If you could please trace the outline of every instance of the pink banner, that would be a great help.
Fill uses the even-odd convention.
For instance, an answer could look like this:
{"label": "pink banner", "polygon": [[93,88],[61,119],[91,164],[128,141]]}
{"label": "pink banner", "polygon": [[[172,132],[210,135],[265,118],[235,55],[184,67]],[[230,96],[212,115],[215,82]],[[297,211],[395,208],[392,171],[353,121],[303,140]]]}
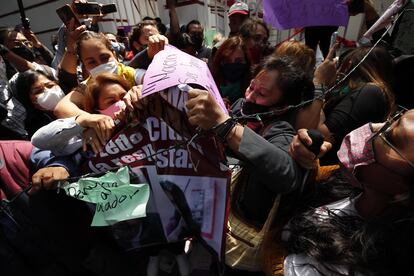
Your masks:
{"label": "pink banner", "polygon": [[348,23],[348,9],[345,0],[264,0],[263,6],[264,14],[264,20],[269,24],[278,29],[283,29],[298,28],[310,26],[346,26]]}
{"label": "pink banner", "polygon": [[146,73],[144,78],[142,94],[144,97],[149,95],[180,84],[196,84],[202,86],[211,93],[222,108],[224,112],[228,113],[220,94],[206,63],[199,59],[181,51],[172,46],[166,46],[164,50],[160,52],[155,56]]}

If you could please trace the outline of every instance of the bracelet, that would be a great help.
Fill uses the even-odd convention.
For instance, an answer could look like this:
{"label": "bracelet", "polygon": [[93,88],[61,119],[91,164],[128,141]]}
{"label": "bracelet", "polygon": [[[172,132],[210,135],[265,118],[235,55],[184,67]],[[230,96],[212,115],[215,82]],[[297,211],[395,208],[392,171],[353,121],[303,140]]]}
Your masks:
{"label": "bracelet", "polygon": [[326,91],[326,89],[324,85],[320,84],[315,84],[314,87],[315,85],[314,96],[315,98],[319,98],[323,99],[325,95]]}
{"label": "bracelet", "polygon": [[225,121],[224,122],[213,127],[212,130],[219,139],[223,142],[225,142],[227,137],[231,131],[236,125],[237,124],[237,120],[234,118],[230,117]]}

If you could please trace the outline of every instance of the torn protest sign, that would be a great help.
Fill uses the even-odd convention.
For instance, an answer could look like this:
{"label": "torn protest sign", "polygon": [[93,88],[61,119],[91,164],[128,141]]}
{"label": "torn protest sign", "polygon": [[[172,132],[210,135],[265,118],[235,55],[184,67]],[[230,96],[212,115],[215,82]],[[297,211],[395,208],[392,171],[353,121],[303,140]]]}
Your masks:
{"label": "torn protest sign", "polygon": [[100,153],[88,160],[87,165],[91,172],[104,172],[122,166],[129,166],[138,179],[137,183],[148,183],[150,188],[146,217],[133,220],[115,229],[117,236],[128,237],[130,250],[148,245],[181,241],[190,234],[186,222],[178,207],[170,199],[164,188],[166,183],[174,185],[180,189],[191,212],[191,220],[200,227],[201,236],[220,256],[222,252],[222,244],[225,227],[225,216],[228,186],[230,179],[230,173],[227,167],[223,165],[224,159],[223,145],[210,135],[201,136],[190,143],[190,139],[196,132],[195,128],[189,124],[185,108],[187,92],[177,89],[179,84],[196,84],[206,88],[224,108],[224,105],[209,71],[205,63],[172,47],[167,48],[156,55],[145,76],[143,87],[146,115],[138,125],[124,128],[111,138]]}

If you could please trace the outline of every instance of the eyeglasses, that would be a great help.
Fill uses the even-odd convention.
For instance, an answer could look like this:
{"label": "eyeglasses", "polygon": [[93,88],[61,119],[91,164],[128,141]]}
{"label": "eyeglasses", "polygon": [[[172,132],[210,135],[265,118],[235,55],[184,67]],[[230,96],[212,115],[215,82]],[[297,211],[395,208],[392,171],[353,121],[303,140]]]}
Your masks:
{"label": "eyeglasses", "polygon": [[21,46],[33,47],[33,43],[31,41],[27,40],[14,40],[14,42],[13,42],[15,47],[23,47]]}
{"label": "eyeglasses", "polygon": [[392,128],[392,124],[400,119],[404,114],[407,110],[406,108],[400,107],[402,109],[398,111],[386,121],[379,131],[374,134],[369,141],[373,141],[375,138],[379,137],[391,148],[404,160],[413,168],[414,168],[414,163],[409,160],[397,147],[393,144],[391,134]]}

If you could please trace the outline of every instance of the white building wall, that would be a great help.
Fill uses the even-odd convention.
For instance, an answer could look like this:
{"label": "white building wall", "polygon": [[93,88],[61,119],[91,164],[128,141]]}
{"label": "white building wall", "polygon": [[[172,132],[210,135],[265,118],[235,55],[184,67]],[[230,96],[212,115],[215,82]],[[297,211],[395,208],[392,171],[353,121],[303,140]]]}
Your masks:
{"label": "white building wall", "polygon": [[[107,15],[104,22],[100,23],[101,30],[106,31],[116,32],[117,27],[129,26],[134,25],[141,21],[144,16],[160,17],[165,25],[169,25],[169,19],[168,11],[165,7],[166,0],[96,0],[101,3],[115,3],[118,9],[117,13]],[[204,24],[206,31],[210,32],[216,30],[226,35],[229,33],[226,0],[199,0],[196,3],[177,8],[180,24],[187,24],[191,19],[196,19]],[[32,29],[38,36],[45,45],[50,46],[51,36],[61,24],[61,22],[55,11],[59,7],[71,1],[69,0],[23,0],[25,8],[37,4],[48,3],[41,6],[30,9],[25,12],[31,23]],[[17,0],[0,0],[0,26],[8,25],[13,26],[20,23],[20,15],[18,12],[7,16],[1,16],[18,10]],[[270,40],[271,43],[278,43],[289,37],[293,32],[293,30],[286,30],[282,31],[272,29]],[[356,37],[361,33],[358,28],[362,19],[359,17],[352,17],[347,30],[349,37]],[[252,10],[252,16],[257,16],[262,12],[263,6],[263,0],[242,0],[247,3]],[[394,0],[375,0],[373,4],[381,14]],[[216,8],[221,11],[215,13]],[[177,0],[180,2],[189,0]],[[300,39],[299,35],[296,39]]]}

